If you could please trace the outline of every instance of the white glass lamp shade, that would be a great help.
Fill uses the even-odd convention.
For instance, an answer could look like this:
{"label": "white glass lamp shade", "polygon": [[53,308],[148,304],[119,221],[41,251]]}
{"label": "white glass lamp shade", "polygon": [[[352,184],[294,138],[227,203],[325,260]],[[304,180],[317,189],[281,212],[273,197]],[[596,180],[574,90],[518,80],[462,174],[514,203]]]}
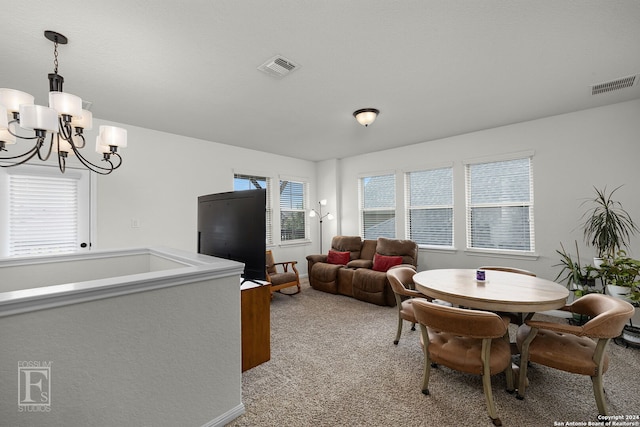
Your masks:
{"label": "white glass lamp shade", "polygon": [[101,145],[111,146],[126,147],[127,145],[127,131],[122,128],[110,126],[103,126],[105,125],[99,127],[99,137],[101,141]]}
{"label": "white glass lamp shade", "polygon": [[327,219],[329,220],[333,220],[334,218],[334,216],[333,215],[329,213],[328,215],[327,213]]}
{"label": "white glass lamp shade", "polygon": [[0,141],[4,143],[5,145],[14,144],[16,143],[16,140],[14,136],[6,129],[0,129]]}
{"label": "white glass lamp shade", "polygon": [[0,130],[8,129],[8,116],[7,109],[2,105],[0,105]]}
{"label": "white glass lamp shade", "polygon": [[59,115],[68,115],[74,117],[80,117],[82,114],[82,101],[80,97],[64,92],[54,92],[49,92],[49,107],[57,111]]}
{"label": "white glass lamp shade", "polygon": [[51,132],[58,132],[58,114],[56,110],[46,107],[38,105],[26,105],[22,104],[19,109],[20,119],[20,126],[25,129],[32,130],[43,130]]}
{"label": "white glass lamp shade", "polygon": [[80,116],[73,116],[71,122],[71,126],[75,128],[81,128],[85,130],[92,130],[92,113],[87,110],[82,110]]}
{"label": "white glass lamp shade", "polygon": [[110,153],[111,151],[109,146],[103,144],[100,136],[99,134],[96,138],[96,152],[100,154],[106,153]]}
{"label": "white glass lamp shade", "polygon": [[327,200],[325,199],[323,199],[319,201],[319,204],[323,206],[326,206],[327,204]]}
{"label": "white glass lamp shade", "polygon": [[379,115],[379,110],[371,108],[364,109],[358,110],[353,114],[357,121],[362,125],[366,127],[371,124],[376,120],[378,113]]}
{"label": "white glass lamp shade", "polygon": [[309,213],[309,217],[314,217],[316,216],[316,212],[315,210],[311,210]]}
{"label": "white glass lamp shade", "polygon": [[4,106],[9,113],[19,112],[19,108],[21,104],[27,104],[29,105],[34,104],[35,100],[33,96],[27,93],[12,89],[4,88],[0,88],[0,104]]}

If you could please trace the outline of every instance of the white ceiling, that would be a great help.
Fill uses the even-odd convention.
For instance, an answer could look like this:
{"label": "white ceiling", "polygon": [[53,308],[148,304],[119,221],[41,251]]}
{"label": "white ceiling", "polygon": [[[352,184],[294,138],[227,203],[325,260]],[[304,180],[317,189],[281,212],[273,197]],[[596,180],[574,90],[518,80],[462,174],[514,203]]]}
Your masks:
{"label": "white ceiling", "polygon": [[[512,0],[202,0],[194,1],[112,0],[2,1],[3,18],[0,41],[0,86],[23,90],[36,96],[36,103],[47,103],[47,74],[53,71],[53,44],[44,38],[43,30],[54,30],[67,36],[70,43],[59,48],[59,73],[65,77],[65,90],[93,103],[94,116],[102,119],[309,160],[339,158],[640,98],[640,85],[592,97],[590,86],[640,73],[640,0]],[[301,67],[281,80],[257,71],[257,67],[274,55],[283,55]],[[361,127],[351,113],[365,106],[382,110],[378,120],[368,128]]]}

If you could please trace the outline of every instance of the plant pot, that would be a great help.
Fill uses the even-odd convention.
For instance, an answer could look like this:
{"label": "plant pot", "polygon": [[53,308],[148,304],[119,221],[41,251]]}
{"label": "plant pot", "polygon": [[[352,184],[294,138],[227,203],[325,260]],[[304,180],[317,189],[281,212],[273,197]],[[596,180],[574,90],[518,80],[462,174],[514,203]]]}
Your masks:
{"label": "plant pot", "polygon": [[627,325],[623,328],[622,335],[622,339],[627,342],[636,345],[640,345],[640,328]]}
{"label": "plant pot", "polygon": [[629,287],[613,285],[608,285],[606,286],[607,290],[607,293],[612,296],[627,300],[626,299],[629,294],[631,289]]}
{"label": "plant pot", "polygon": [[599,269],[602,264],[604,263],[604,259],[599,257],[594,257],[593,259],[594,267],[597,269]]}

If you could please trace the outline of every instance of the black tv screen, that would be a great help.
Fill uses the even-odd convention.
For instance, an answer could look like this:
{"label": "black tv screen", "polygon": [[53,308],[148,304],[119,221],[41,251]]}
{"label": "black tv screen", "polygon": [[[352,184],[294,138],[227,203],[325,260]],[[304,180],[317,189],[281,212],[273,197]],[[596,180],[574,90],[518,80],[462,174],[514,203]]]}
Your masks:
{"label": "black tv screen", "polygon": [[266,225],[265,221],[266,189],[259,189],[212,194],[198,197],[198,253],[209,255],[245,263],[244,271],[242,276],[244,280],[265,280]]}

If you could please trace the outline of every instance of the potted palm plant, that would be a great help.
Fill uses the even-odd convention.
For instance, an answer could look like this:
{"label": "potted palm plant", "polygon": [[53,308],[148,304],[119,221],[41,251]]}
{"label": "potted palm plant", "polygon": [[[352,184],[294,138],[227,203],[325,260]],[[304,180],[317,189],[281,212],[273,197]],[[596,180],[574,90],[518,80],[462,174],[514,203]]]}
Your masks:
{"label": "potted palm plant", "polygon": [[[575,242],[576,250],[576,259],[574,260],[561,243],[561,250],[555,250],[560,256],[560,263],[553,266],[562,267],[554,281],[564,282],[569,290],[573,292],[574,296],[578,298],[586,294],[598,292],[596,285],[596,279],[598,276],[598,271],[594,266],[581,264],[577,241]],[[581,325],[588,321],[588,317],[580,314],[574,313],[573,318],[573,323]]]}
{"label": "potted palm plant", "polygon": [[623,331],[622,338],[629,342],[636,344],[640,344],[640,319],[638,313],[638,308],[640,305],[640,260],[629,258],[624,250],[619,250],[613,259],[606,259],[600,267],[598,271],[598,275],[606,285],[607,291],[610,295],[626,300],[636,307],[636,313],[633,317],[629,325],[625,325]]}
{"label": "potted palm plant", "polygon": [[[599,258],[608,259],[613,259],[619,250],[627,247],[631,236],[640,231],[630,216],[625,210],[620,202],[613,200],[613,194],[622,186],[619,186],[607,194],[606,186],[603,190],[595,188],[596,196],[592,199],[586,201],[582,204],[589,202],[592,203],[592,207],[583,214],[583,228],[585,241],[596,248],[598,253]],[[601,261],[593,261],[597,265]]]}

